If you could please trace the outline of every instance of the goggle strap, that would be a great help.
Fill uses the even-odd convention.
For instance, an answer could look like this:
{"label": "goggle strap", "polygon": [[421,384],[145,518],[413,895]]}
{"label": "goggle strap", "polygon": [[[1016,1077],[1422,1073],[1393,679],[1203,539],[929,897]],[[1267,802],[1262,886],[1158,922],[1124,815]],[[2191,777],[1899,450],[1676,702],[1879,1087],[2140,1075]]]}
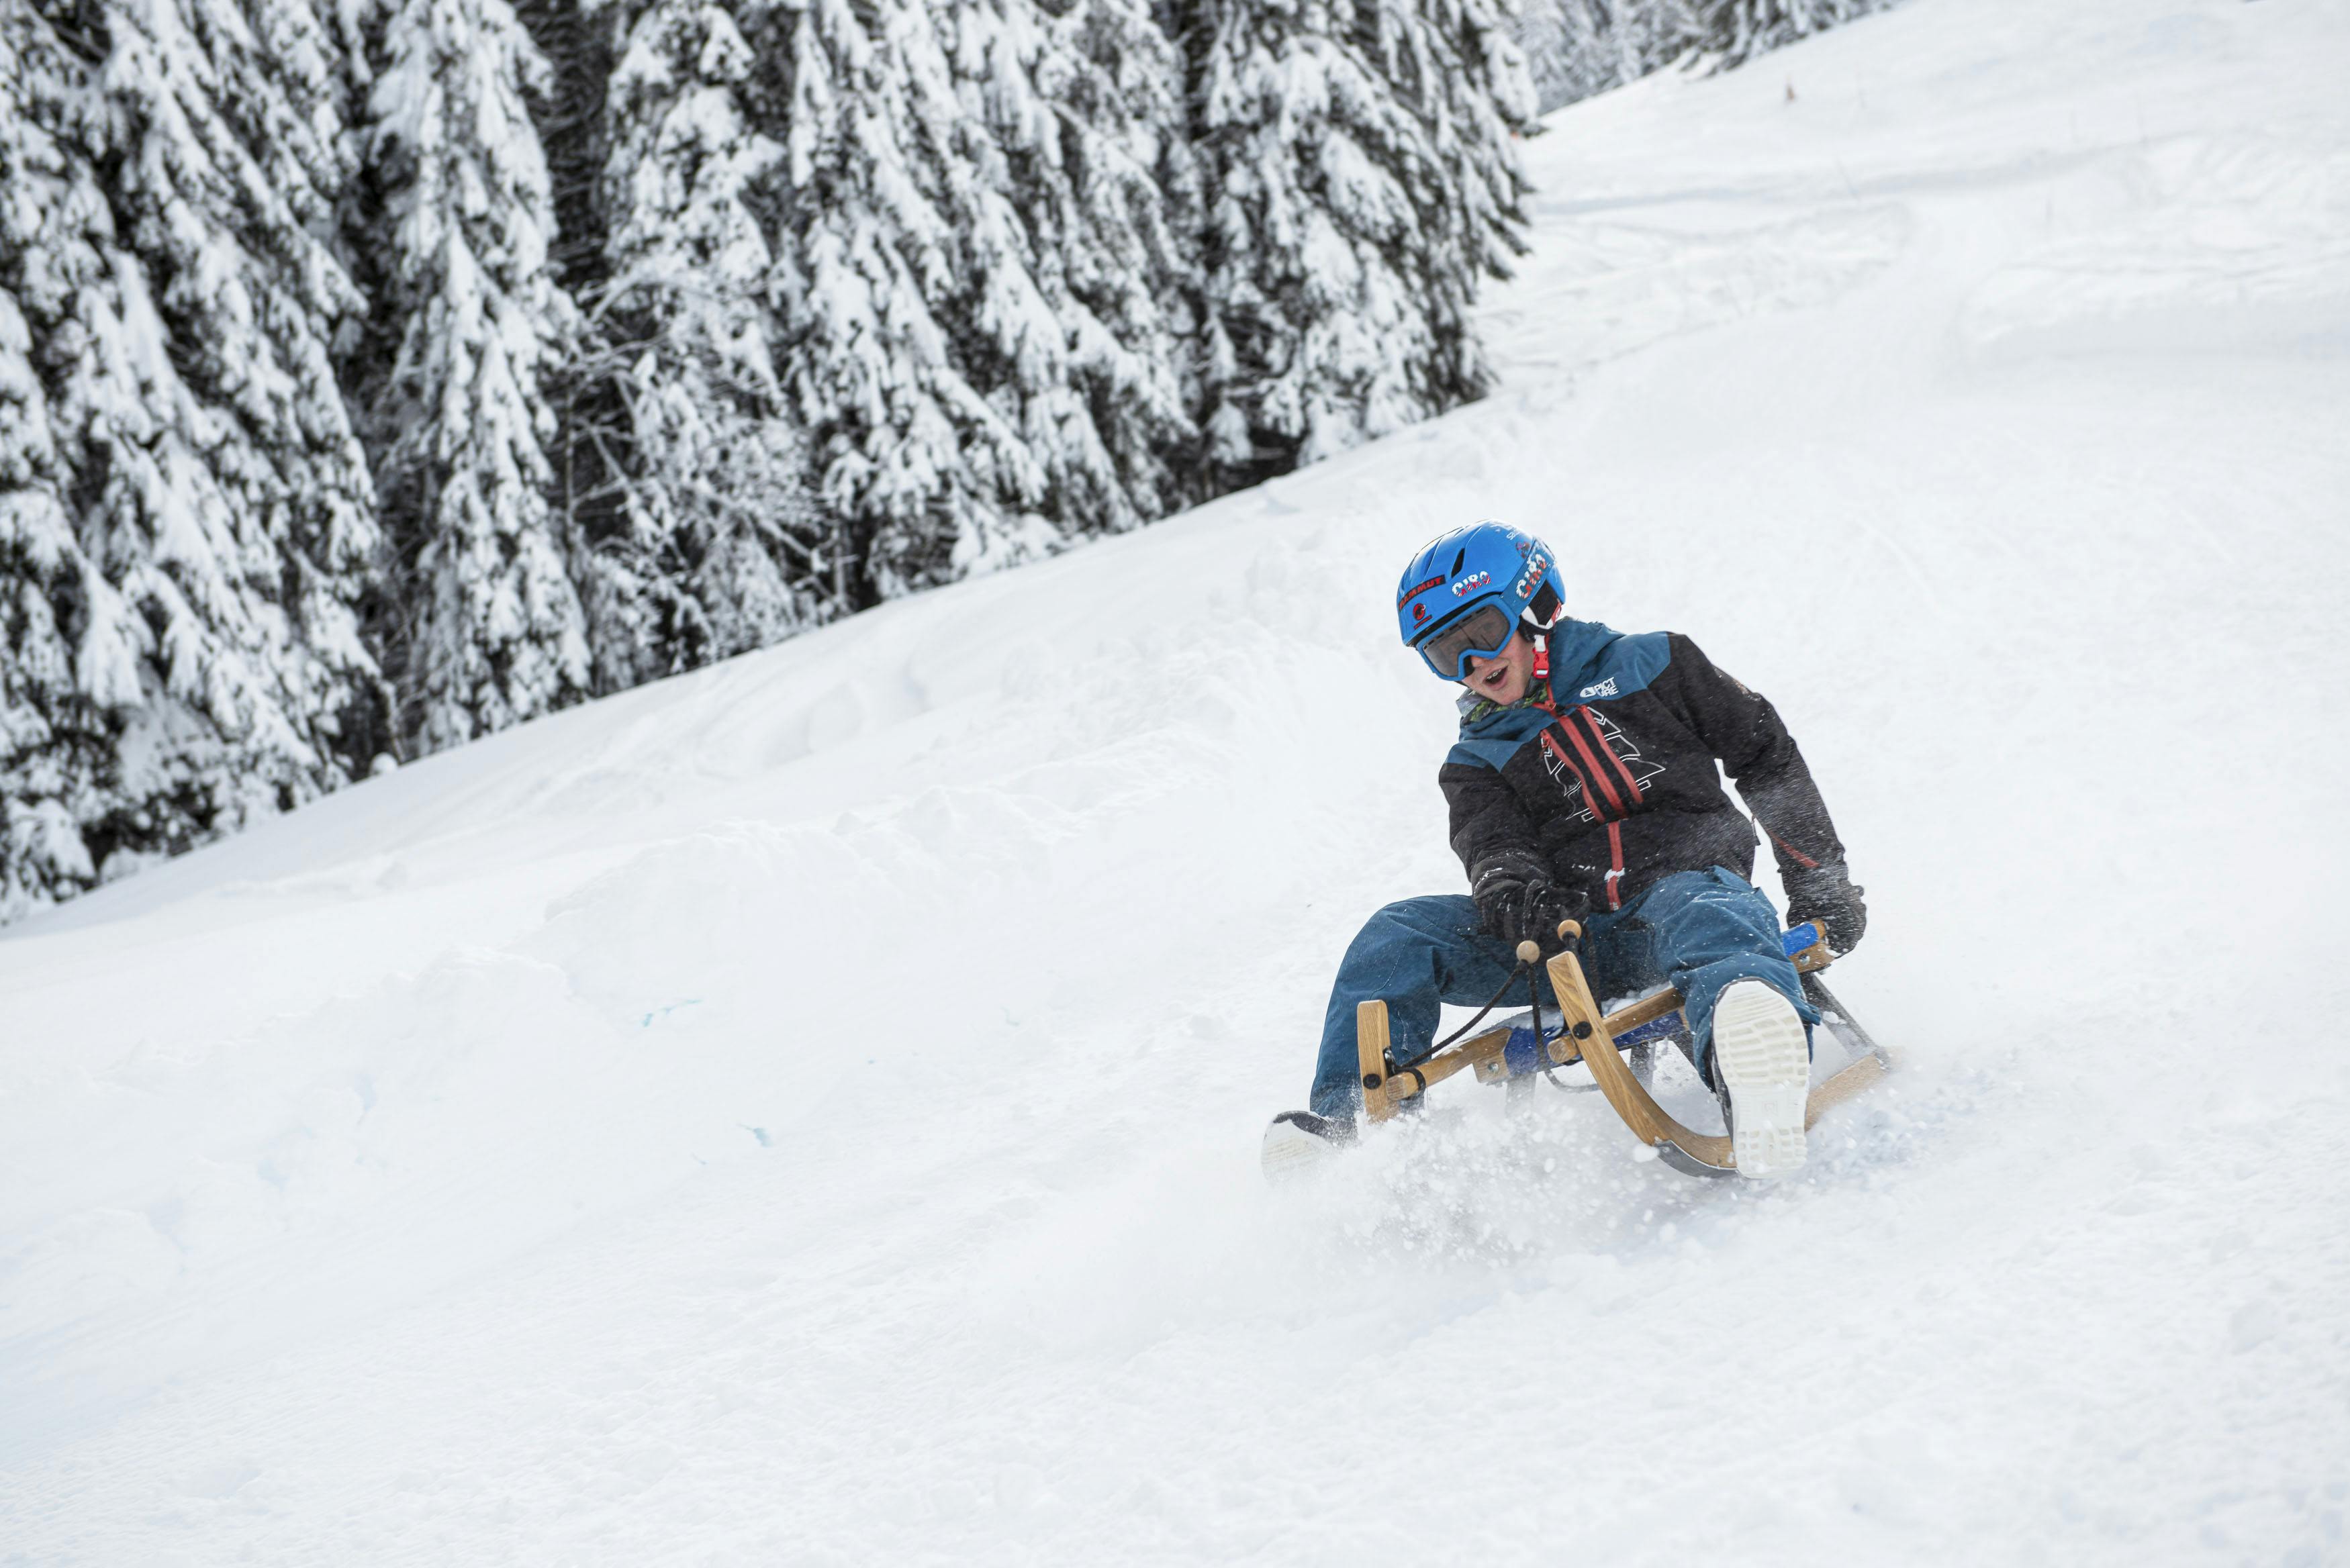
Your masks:
{"label": "goggle strap", "polygon": [[1558,597],[1546,579],[1540,586],[1526,607],[1526,613],[1532,617],[1538,626],[1547,628],[1555,624],[1561,607]]}

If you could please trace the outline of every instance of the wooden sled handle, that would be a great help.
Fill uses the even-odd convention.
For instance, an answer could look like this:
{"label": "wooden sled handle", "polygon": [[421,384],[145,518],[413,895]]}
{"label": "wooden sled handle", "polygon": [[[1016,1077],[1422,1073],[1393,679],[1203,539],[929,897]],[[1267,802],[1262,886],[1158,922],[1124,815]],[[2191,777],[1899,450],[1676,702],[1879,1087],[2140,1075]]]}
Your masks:
{"label": "wooden sled handle", "polygon": [[[1540,944],[1528,939],[1518,944],[1515,954],[1521,962],[1531,965],[1542,962]],[[1571,944],[1580,940],[1584,933],[1582,926],[1576,920],[1568,919],[1559,922],[1555,934],[1559,940]]]}

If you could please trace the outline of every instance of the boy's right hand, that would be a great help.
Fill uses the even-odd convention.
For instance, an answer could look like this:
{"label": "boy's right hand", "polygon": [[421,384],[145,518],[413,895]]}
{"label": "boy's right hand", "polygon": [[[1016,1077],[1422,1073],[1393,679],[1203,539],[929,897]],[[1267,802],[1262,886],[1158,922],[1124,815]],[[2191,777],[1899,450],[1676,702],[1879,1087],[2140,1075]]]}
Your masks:
{"label": "boy's right hand", "polygon": [[1590,902],[1586,895],[1563,888],[1545,876],[1521,869],[1495,867],[1481,877],[1473,893],[1484,931],[1513,945],[1532,940],[1545,955],[1558,951],[1563,945],[1557,930],[1566,920],[1585,921]]}

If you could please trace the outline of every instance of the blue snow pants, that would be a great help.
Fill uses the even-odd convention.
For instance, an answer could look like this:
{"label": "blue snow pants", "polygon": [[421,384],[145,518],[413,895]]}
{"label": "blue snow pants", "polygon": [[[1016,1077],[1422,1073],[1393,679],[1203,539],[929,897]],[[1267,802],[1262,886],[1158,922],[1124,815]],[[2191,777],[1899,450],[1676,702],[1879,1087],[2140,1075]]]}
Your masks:
{"label": "blue snow pants", "polygon": [[[1700,1073],[1707,1076],[1711,1015],[1722,990],[1739,979],[1760,979],[1788,998],[1809,1025],[1821,1016],[1803,996],[1796,970],[1782,951],[1778,915],[1765,894],[1724,867],[1663,877],[1619,909],[1595,913],[1588,920],[1580,959],[1593,991],[1601,1002],[1669,982],[1682,993]],[[1412,1065],[1430,1054],[1443,1003],[1476,1008],[1486,1002],[1517,966],[1512,944],[1482,932],[1478,909],[1470,897],[1424,896],[1388,905],[1367,921],[1343,958],[1329,1001],[1309,1107],[1317,1115],[1353,1118],[1361,1098],[1356,1016],[1357,1002],[1377,998],[1388,1003],[1391,1053],[1398,1066]],[[1522,981],[1496,1012],[1523,1009],[1527,996]],[[1545,980],[1542,1000],[1552,1003]]]}

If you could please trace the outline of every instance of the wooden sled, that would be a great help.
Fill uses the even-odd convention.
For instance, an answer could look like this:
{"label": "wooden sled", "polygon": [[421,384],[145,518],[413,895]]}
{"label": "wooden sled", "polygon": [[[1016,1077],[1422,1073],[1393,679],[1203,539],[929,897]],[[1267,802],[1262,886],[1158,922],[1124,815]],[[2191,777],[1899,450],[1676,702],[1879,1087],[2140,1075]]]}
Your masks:
{"label": "wooden sled", "polygon": [[[1544,965],[1564,1028],[1547,1038],[1538,1012],[1528,1029],[1499,1025],[1409,1066],[1397,1066],[1390,1058],[1388,1004],[1376,999],[1357,1004],[1357,1039],[1367,1123],[1386,1122],[1432,1085],[1468,1068],[1488,1084],[1531,1085],[1532,1075],[1582,1061],[1605,1097],[1632,1131],[1675,1169],[1696,1176],[1735,1175],[1730,1137],[1690,1130],[1659,1106],[1646,1084],[1648,1056],[1658,1042],[1686,1036],[1681,994],[1669,988],[1605,1015],[1592,994],[1577,957],[1581,929],[1570,920],[1560,928],[1568,945]],[[1835,959],[1817,926],[1807,924],[1785,932],[1784,950],[1797,968],[1806,997],[1821,1011],[1825,1027],[1856,1054],[1851,1062],[1811,1090],[1806,1109],[1807,1129],[1830,1109],[1884,1077],[1893,1061],[1817,977]],[[1539,951],[1529,941],[1519,949],[1523,961],[1538,961]],[[1642,1070],[1625,1060],[1627,1048]]]}

